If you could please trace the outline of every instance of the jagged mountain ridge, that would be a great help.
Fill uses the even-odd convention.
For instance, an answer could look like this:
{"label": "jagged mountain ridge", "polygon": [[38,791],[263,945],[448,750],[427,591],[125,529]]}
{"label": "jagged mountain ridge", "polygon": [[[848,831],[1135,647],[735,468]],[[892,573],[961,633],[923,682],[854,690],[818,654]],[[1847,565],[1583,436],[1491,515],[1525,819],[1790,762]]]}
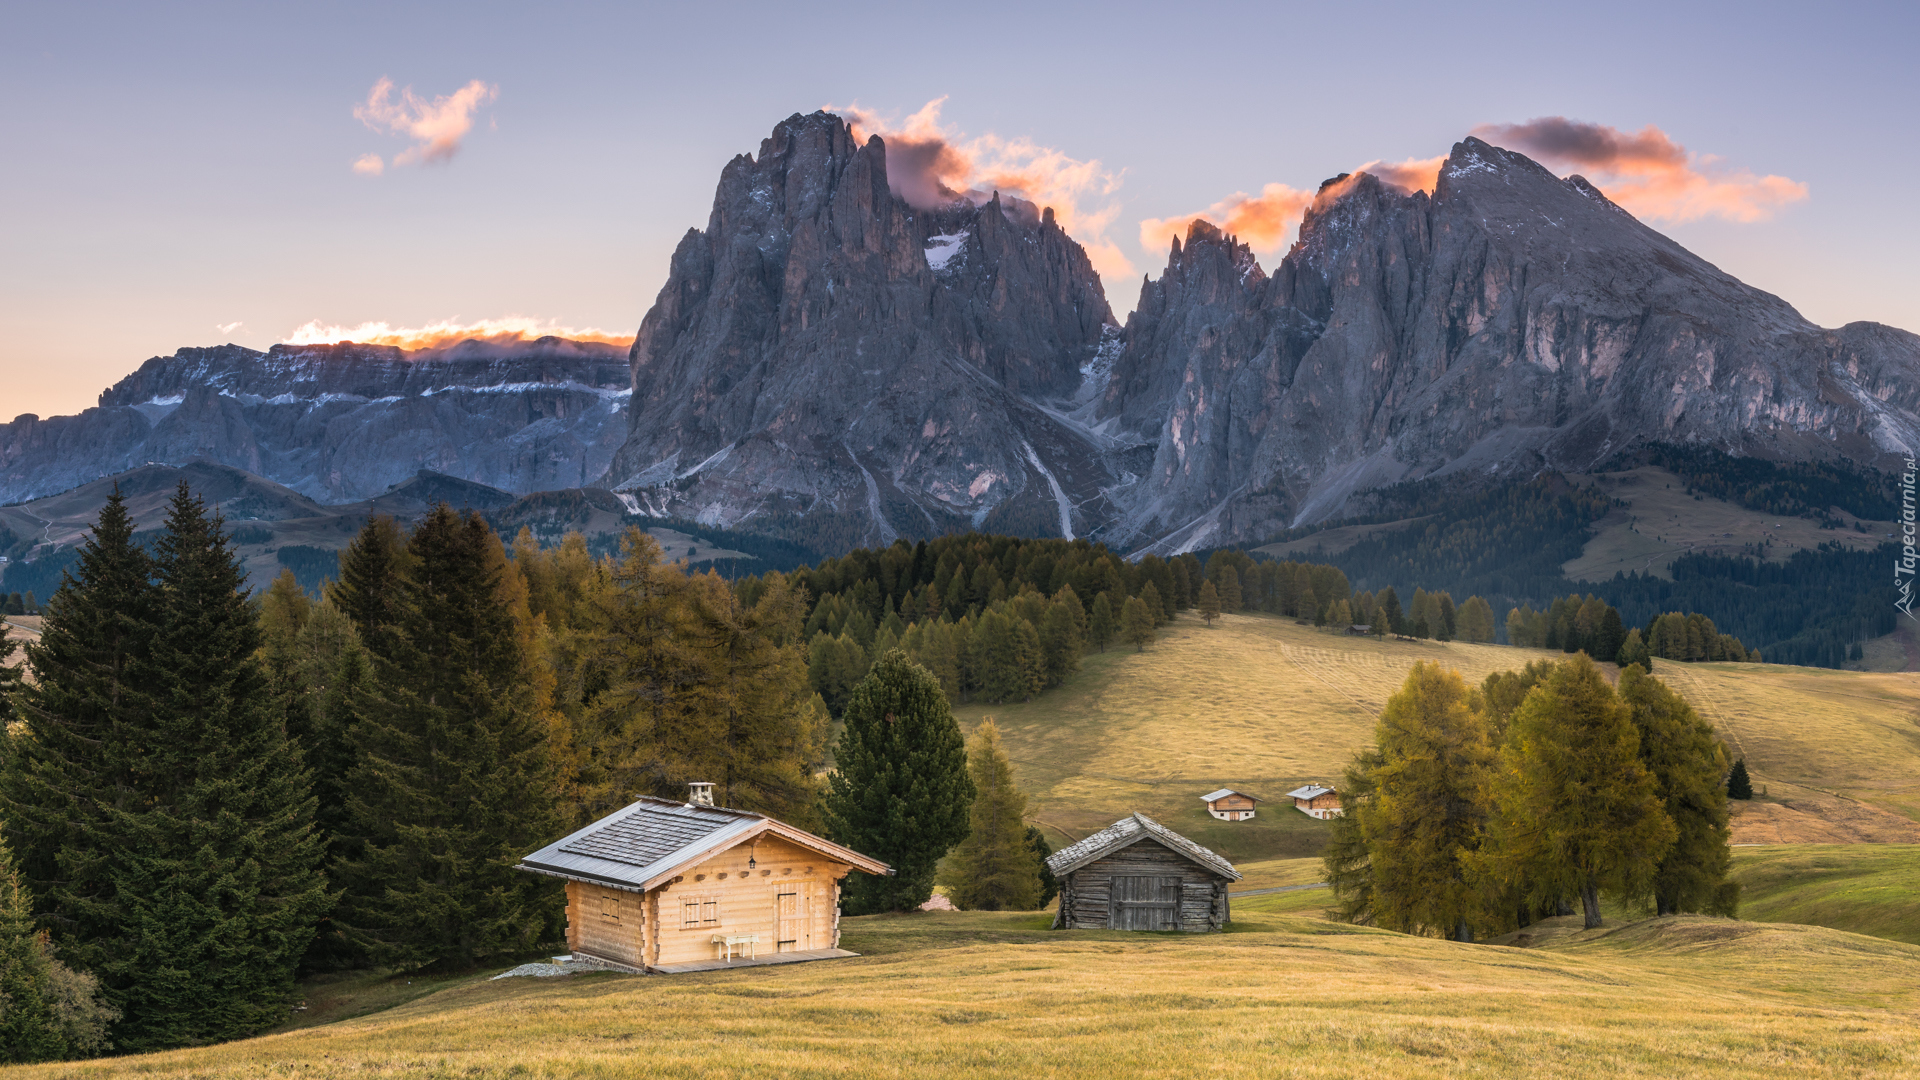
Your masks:
{"label": "jagged mountain ridge", "polygon": [[371,498],[427,469],[517,493],[587,485],[601,476],[628,431],[624,413],[631,382],[618,346],[543,338],[509,346],[474,340],[431,352],[408,353],[393,347],[347,343],[307,346],[277,345],[264,353],[234,345],[181,349],[171,357],[154,357],[101,395],[99,406],[74,416],[41,419],[28,413],[0,427],[0,502],[17,503],[57,493],[151,462],[212,461],[246,470],[329,505]]}
{"label": "jagged mountain ridge", "polygon": [[1197,222],[1159,281],[1147,284],[1094,417],[1135,438],[1154,440],[1155,458],[1109,534],[1120,546],[1180,549],[1249,539],[1339,516],[1355,494],[1405,480],[1459,475],[1479,482],[1555,470],[1581,472],[1647,442],[1687,443],[1778,460],[1833,459],[1889,467],[1920,446],[1920,337],[1872,322],[1822,330],[1777,297],[1744,285],[1638,221],[1579,176],[1561,179],[1524,156],[1470,138],[1454,146],[1432,195],[1398,190],[1367,174],[1328,181],[1300,228],[1299,239],[1269,278],[1244,246]]}
{"label": "jagged mountain ridge", "polygon": [[845,119],[821,112],[784,120],[753,156],[740,155],[723,170],[707,229],[689,231],[674,254],[670,276],[632,346],[632,435],[615,459],[611,484],[653,510],[723,526],[755,525],[803,532],[833,547],[977,527],[1073,534],[1104,524],[1115,512],[1101,492],[1116,479],[1090,436],[1036,403],[1070,398],[1114,323],[1099,280],[1084,252],[1044,210],[996,194],[981,206],[963,197],[934,208],[913,207],[889,188],[884,140],[857,141]]}

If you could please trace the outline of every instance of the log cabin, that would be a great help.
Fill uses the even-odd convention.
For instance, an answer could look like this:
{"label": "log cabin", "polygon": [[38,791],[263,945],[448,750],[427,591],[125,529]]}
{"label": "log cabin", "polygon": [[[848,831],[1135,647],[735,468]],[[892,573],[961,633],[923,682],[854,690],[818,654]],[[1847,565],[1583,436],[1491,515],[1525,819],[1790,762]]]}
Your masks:
{"label": "log cabin", "polygon": [[1141,814],[1137,813],[1050,855],[1045,863],[1060,883],[1059,905],[1053,925],[1055,929],[1102,929],[1203,932],[1223,930],[1231,915],[1227,887],[1241,877],[1229,861]]}
{"label": "log cabin", "polygon": [[1249,820],[1255,816],[1256,804],[1261,800],[1254,796],[1227,788],[1223,788],[1209,794],[1201,796],[1211,816],[1217,819],[1231,821]]}
{"label": "log cabin", "polygon": [[1309,784],[1288,793],[1288,797],[1293,799],[1295,807],[1308,815],[1322,820],[1341,815],[1342,811],[1338,793],[1333,789],[1315,784]]}
{"label": "log cabin", "polygon": [[648,796],[523,858],[517,869],[566,880],[567,942],[575,956],[625,970],[671,973],[753,963],[779,963],[857,955],[839,948],[839,883],[851,870],[890,876],[888,865],[765,815],[713,806],[710,783],[693,784],[686,804]]}

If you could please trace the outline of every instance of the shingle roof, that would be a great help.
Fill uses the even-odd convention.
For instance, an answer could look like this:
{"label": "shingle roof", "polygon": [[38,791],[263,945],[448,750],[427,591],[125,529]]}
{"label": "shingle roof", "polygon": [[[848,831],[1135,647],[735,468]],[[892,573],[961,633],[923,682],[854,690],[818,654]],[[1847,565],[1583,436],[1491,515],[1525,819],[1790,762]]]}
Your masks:
{"label": "shingle roof", "polygon": [[1317,785],[1307,785],[1288,793],[1286,797],[1298,799],[1311,799],[1323,794],[1333,793],[1335,789]]}
{"label": "shingle roof", "polygon": [[1254,801],[1265,801],[1248,793],[1229,788],[1223,788],[1200,797],[1210,803],[1230,795],[1238,795]]}
{"label": "shingle roof", "polygon": [[1232,881],[1239,881],[1241,876],[1229,861],[1145,816],[1137,812],[1052,854],[1045,862],[1055,876],[1063,876],[1110,853],[1145,839],[1152,839],[1199,865]]}
{"label": "shingle roof", "polygon": [[642,890],[652,888],[684,867],[766,831],[872,873],[892,873],[885,864],[758,813],[646,797],[525,857],[517,868],[533,872]]}

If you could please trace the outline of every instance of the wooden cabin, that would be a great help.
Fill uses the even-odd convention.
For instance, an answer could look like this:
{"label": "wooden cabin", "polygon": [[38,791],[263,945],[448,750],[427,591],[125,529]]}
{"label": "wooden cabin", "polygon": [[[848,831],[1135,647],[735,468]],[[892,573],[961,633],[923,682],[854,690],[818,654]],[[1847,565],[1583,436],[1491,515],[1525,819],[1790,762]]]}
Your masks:
{"label": "wooden cabin", "polygon": [[1231,821],[1249,820],[1255,816],[1255,808],[1260,798],[1228,788],[1223,789],[1201,796],[1211,816],[1217,819]]}
{"label": "wooden cabin", "polygon": [[517,868],[566,880],[568,946],[575,955],[621,968],[654,972],[702,970],[744,962],[775,963],[856,955],[838,948],[840,882],[851,870],[891,875],[888,865],[764,815],[712,806],[711,784],[694,784],[688,803],[646,797],[524,858]]}
{"label": "wooden cabin", "polygon": [[1372,626],[1369,624],[1349,624],[1346,631],[1349,636],[1370,636],[1372,632]]}
{"label": "wooden cabin", "polygon": [[1203,932],[1222,930],[1231,916],[1227,887],[1241,878],[1229,861],[1137,812],[1049,856],[1045,863],[1060,883],[1059,906],[1053,926],[1057,929],[1104,929]]}
{"label": "wooden cabin", "polygon": [[1323,820],[1343,814],[1337,791],[1331,788],[1310,784],[1289,792],[1288,797],[1292,799],[1296,808],[1310,816]]}

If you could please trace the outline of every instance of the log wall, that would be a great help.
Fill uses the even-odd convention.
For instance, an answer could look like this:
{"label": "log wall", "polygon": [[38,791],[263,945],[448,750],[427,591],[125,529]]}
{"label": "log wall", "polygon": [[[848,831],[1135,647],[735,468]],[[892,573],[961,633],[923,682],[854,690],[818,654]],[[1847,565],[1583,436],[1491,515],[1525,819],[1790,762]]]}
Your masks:
{"label": "log wall", "polygon": [[1146,836],[1134,843],[1073,871],[1062,884],[1055,927],[1071,929],[1106,929],[1113,926],[1112,879],[1122,877],[1179,878],[1178,929],[1191,933],[1222,930],[1230,915],[1227,896],[1229,882]]}

